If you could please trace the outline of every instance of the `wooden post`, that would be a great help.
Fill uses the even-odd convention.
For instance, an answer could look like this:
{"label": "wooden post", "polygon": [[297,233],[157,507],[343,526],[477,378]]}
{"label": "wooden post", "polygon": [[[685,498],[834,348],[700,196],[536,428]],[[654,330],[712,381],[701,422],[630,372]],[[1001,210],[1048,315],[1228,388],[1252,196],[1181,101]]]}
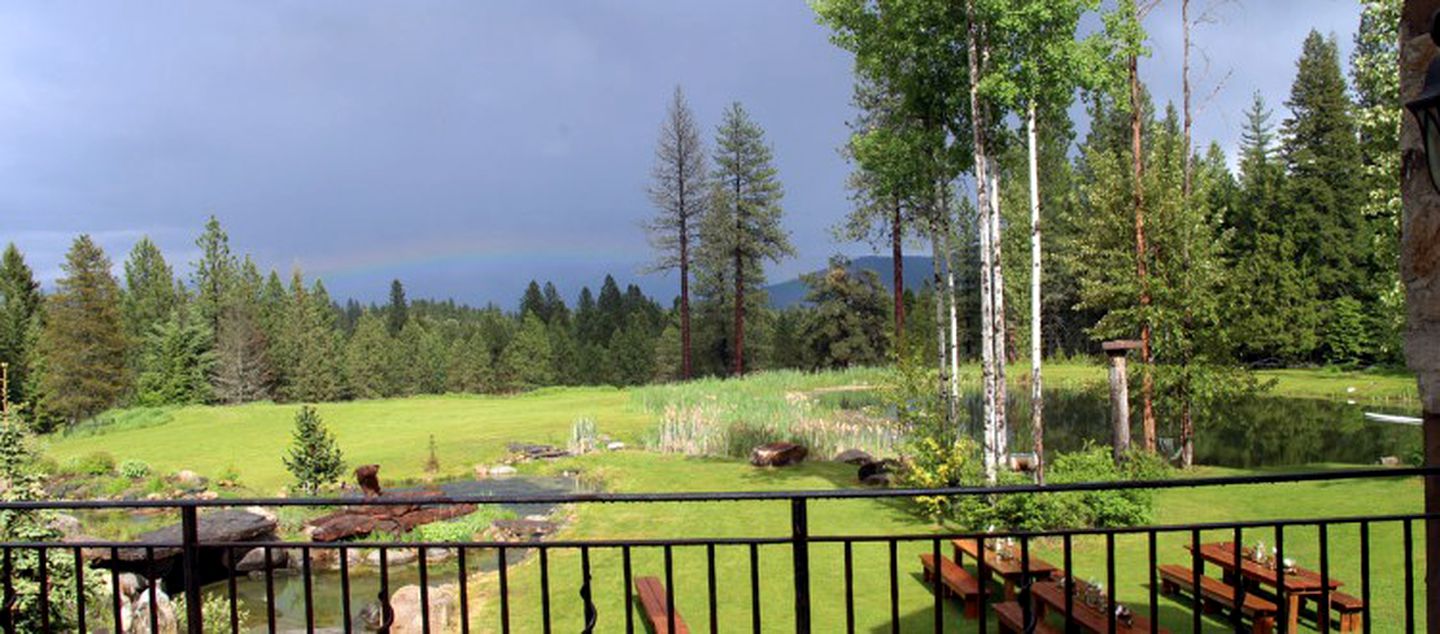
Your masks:
{"label": "wooden post", "polygon": [[[1401,194],[1404,214],[1402,223],[1400,276],[1406,292],[1407,322],[1405,351],[1408,366],[1416,372],[1423,411],[1423,428],[1426,466],[1440,467],[1440,247],[1440,196],[1430,178],[1420,128],[1415,118],[1407,113],[1402,118],[1400,143],[1401,155]],[[1399,68],[1401,101],[1409,101],[1420,93],[1429,66],[1437,54],[1437,47],[1430,37],[1434,17],[1440,9],[1440,0],[1405,0],[1399,28],[1400,52]],[[1425,580],[1426,632],[1440,632],[1440,521],[1430,520],[1425,523]],[[1426,514],[1440,513],[1440,477],[1427,477],[1424,490]]]}
{"label": "wooden post", "polygon": [[1109,361],[1109,375],[1110,397],[1112,409],[1112,449],[1117,462],[1121,461],[1130,448],[1130,410],[1128,393],[1127,360],[1127,352],[1141,347],[1141,342],[1132,340],[1118,340],[1101,343]]}

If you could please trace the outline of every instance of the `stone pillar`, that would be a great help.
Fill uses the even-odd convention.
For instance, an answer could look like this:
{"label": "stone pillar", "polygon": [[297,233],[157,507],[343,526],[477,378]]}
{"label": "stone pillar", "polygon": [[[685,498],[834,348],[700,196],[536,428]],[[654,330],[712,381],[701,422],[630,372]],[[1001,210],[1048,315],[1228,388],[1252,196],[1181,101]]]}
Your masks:
{"label": "stone pillar", "polygon": [[1131,433],[1130,428],[1127,368],[1127,352],[1141,347],[1141,342],[1133,340],[1117,340],[1101,343],[1109,361],[1109,376],[1110,398],[1112,409],[1112,448],[1116,462],[1120,461],[1129,450]]}
{"label": "stone pillar", "polygon": [[[1408,112],[1402,117],[1401,138],[1401,192],[1404,214],[1402,223],[1400,277],[1405,288],[1407,305],[1407,327],[1405,349],[1407,364],[1417,375],[1422,405],[1426,466],[1440,467],[1440,195],[1430,180],[1419,124]],[[1438,52],[1429,35],[1436,12],[1440,10],[1440,0],[1404,0],[1400,27],[1400,92],[1402,101],[1412,100],[1421,91],[1428,66]],[[1440,521],[1427,521],[1425,530],[1426,632],[1440,632]],[[1440,513],[1440,477],[1428,477],[1424,487],[1426,513]]]}

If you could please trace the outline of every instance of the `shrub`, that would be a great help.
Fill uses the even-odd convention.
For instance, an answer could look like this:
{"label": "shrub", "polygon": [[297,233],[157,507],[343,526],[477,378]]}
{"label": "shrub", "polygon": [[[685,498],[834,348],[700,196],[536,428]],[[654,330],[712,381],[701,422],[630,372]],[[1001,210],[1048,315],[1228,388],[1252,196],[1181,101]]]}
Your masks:
{"label": "shrub", "polygon": [[71,460],[68,471],[79,475],[102,476],[114,473],[116,465],[114,457],[107,452],[93,452]]}
{"label": "shrub", "polygon": [[295,478],[299,487],[309,495],[314,495],[320,486],[335,482],[341,477],[344,466],[341,450],[314,408],[308,405],[301,407],[296,416],[292,443],[289,455],[283,458],[285,466]]}
{"label": "shrub", "polygon": [[588,453],[597,449],[599,444],[597,427],[593,419],[587,418],[582,418],[575,421],[572,425],[568,449],[570,453],[578,455]]}
{"label": "shrub", "polygon": [[[211,632],[221,632],[230,630],[231,622],[231,613],[229,600],[223,595],[218,593],[208,593],[202,596],[202,631]],[[173,599],[173,609],[178,619],[179,631],[185,631],[188,624],[188,617],[185,605],[185,599],[183,594],[177,594]],[[239,624],[243,627],[250,620],[250,614],[243,600],[237,597],[236,612]]]}
{"label": "shrub", "polygon": [[146,478],[151,474],[152,470],[150,465],[143,461],[135,459],[128,459],[119,464],[119,472],[122,477],[132,480],[136,480]]}
{"label": "shrub", "polygon": [[475,512],[452,520],[422,525],[414,529],[407,537],[415,541],[453,543],[474,541],[476,535],[484,532],[496,519],[515,519],[515,513],[506,509],[491,505],[478,507]]}

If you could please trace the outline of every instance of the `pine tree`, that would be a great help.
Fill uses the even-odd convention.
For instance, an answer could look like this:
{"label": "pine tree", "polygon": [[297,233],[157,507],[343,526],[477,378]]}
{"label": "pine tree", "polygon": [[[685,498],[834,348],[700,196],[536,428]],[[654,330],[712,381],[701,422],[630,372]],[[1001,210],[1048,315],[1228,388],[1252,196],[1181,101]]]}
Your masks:
{"label": "pine tree", "polygon": [[526,315],[534,315],[543,322],[548,323],[549,319],[548,307],[540,286],[535,280],[531,280],[527,286],[522,296],[519,307],[519,313],[522,317]]}
{"label": "pine tree", "polygon": [[763,131],[737,101],[728,108],[717,131],[711,209],[706,213],[700,229],[703,267],[709,269],[712,281],[721,279],[731,287],[729,297],[733,312],[730,344],[730,373],[742,376],[746,370],[745,338],[748,306],[764,286],[764,261],[776,262],[795,253],[788,235],[781,225],[783,189],[772,161],[772,151],[765,141]]}
{"label": "pine tree", "polygon": [[196,294],[197,309],[202,320],[207,323],[211,333],[218,332],[222,312],[236,282],[237,272],[237,261],[230,251],[228,235],[215,216],[211,215],[206,222],[204,230],[195,243],[200,250],[200,258],[193,264],[194,268],[191,277],[191,282]]}
{"label": "pine tree", "polygon": [[829,266],[824,272],[804,275],[802,279],[810,289],[805,299],[815,307],[806,317],[798,335],[805,348],[810,365],[815,368],[841,368],[877,364],[883,361],[887,354],[885,331],[887,312],[885,291],[873,271],[865,271],[857,275],[850,272],[848,259],[831,258]]}
{"label": "pine tree", "polygon": [[706,211],[709,203],[706,158],[698,126],[681,89],[677,86],[660,131],[648,194],[658,213],[647,226],[652,247],[658,254],[652,267],[654,271],[678,271],[680,278],[679,316],[680,334],[681,378],[686,379],[692,377],[690,291],[690,271],[699,234],[700,219]]}
{"label": "pine tree", "polygon": [[390,290],[389,303],[386,308],[387,330],[391,337],[398,336],[408,322],[408,306],[404,288],[400,280],[396,279],[391,282]]}
{"label": "pine tree", "polygon": [[126,336],[132,347],[128,357],[132,373],[137,377],[144,370],[141,366],[142,348],[156,327],[170,320],[180,301],[180,291],[177,287],[173,272],[158,247],[147,237],[142,237],[134,246],[123,266],[125,283],[122,304],[122,317]]}
{"label": "pine tree", "polygon": [[610,383],[617,386],[641,385],[651,380],[655,373],[655,352],[653,344],[656,335],[642,314],[634,313],[629,318],[625,326],[615,332],[609,346]]}
{"label": "pine tree", "polygon": [[490,344],[482,331],[478,330],[467,337],[453,339],[451,345],[446,380],[447,389],[452,392],[479,394],[493,392],[495,387],[494,359]]}
{"label": "pine tree", "polygon": [[1318,285],[1321,300],[1328,301],[1342,297],[1369,298],[1376,294],[1369,254],[1373,241],[1363,215],[1357,212],[1365,203],[1363,182],[1356,166],[1362,164],[1357,131],[1335,41],[1312,31],[1305,41],[1287,106],[1292,115],[1284,121],[1282,153],[1287,171],[1280,224],[1287,232],[1302,264]]}
{"label": "pine tree", "polygon": [[602,284],[596,304],[596,318],[593,330],[589,334],[589,343],[602,346],[607,345],[614,333],[624,325],[625,319],[625,304],[623,295],[613,276],[607,274]]}
{"label": "pine tree", "polygon": [[27,391],[30,381],[28,369],[31,364],[34,345],[34,333],[38,331],[43,303],[40,287],[22,254],[12,242],[0,257],[0,363],[8,364],[10,371],[10,395],[15,403],[27,403],[31,397]]}
{"label": "pine tree", "polygon": [[523,316],[520,328],[504,350],[500,363],[502,379],[507,389],[518,391],[554,384],[555,372],[551,365],[551,353],[549,339],[545,324],[540,318],[532,313],[528,313]]}
{"label": "pine tree", "polygon": [[318,402],[336,400],[344,394],[344,383],[340,359],[340,343],[335,324],[335,309],[322,282],[316,280],[308,293],[304,289],[298,270],[292,281],[291,326],[293,330],[295,361],[294,375],[288,389],[287,398],[296,401]]}
{"label": "pine tree", "polygon": [[313,407],[304,404],[297,413],[292,438],[292,444],[288,454],[283,460],[286,469],[295,477],[298,487],[308,495],[314,496],[322,486],[337,482],[343,474],[344,467],[343,456],[336,440]]}
{"label": "pine tree", "polygon": [[261,291],[256,321],[267,343],[267,353],[270,363],[271,375],[270,392],[277,396],[286,396],[293,378],[297,363],[296,336],[288,321],[291,315],[292,294],[287,290],[278,273],[273,270],[268,275]]}
{"label": "pine tree", "polygon": [[569,327],[570,312],[558,290],[552,282],[547,281],[544,285],[542,295],[548,324]]}
{"label": "pine tree", "polygon": [[44,371],[41,380],[46,400],[43,407],[73,424],[116,404],[127,388],[125,359],[127,346],[121,316],[119,286],[111,272],[111,261],[88,235],[81,235],[74,242],[62,267],[65,274],[57,283],[57,291],[49,297],[39,352],[44,358]]}
{"label": "pine tree", "polygon": [[348,394],[358,399],[374,399],[393,396],[401,392],[399,375],[402,371],[403,361],[397,353],[397,342],[386,333],[387,324],[375,312],[367,312],[360,317],[354,332],[345,345],[345,373]]}
{"label": "pine tree", "polygon": [[201,404],[209,401],[212,395],[210,379],[215,360],[211,345],[213,338],[206,322],[201,319],[196,306],[192,304],[174,308],[165,320],[152,326],[141,347],[140,372],[136,379],[136,399],[139,404],[148,406]]}

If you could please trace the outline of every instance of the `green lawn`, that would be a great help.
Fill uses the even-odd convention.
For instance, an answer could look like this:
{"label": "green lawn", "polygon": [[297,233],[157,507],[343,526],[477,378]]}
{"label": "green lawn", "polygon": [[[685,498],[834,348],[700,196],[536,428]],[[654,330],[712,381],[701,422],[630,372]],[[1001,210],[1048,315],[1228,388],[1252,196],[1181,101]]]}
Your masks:
{"label": "green lawn", "polygon": [[[427,455],[429,436],[434,435],[443,476],[470,475],[474,465],[502,458],[510,441],[566,444],[574,420],[591,416],[604,432],[629,441],[637,440],[651,421],[630,407],[627,393],[609,388],[574,388],[509,397],[487,396],[442,396],[319,404],[317,410],[337,437],[348,465],[381,464],[382,482],[420,478]],[[170,420],[161,424],[120,429],[96,435],[50,438],[46,453],[59,462],[96,451],[108,452],[118,460],[139,459],[150,463],[161,474],[186,468],[211,477],[233,468],[245,486],[260,494],[271,495],[291,480],[280,460],[289,444],[296,406],[261,403],[230,407],[186,407],[167,411]]]}
{"label": "green lawn", "polygon": [[[1422,508],[1421,486],[1414,480],[1255,486],[1157,493],[1159,524],[1417,512]],[[736,461],[698,460],[627,452],[563,461],[542,469],[581,468],[602,479],[610,491],[684,491],[826,489],[851,485],[851,467],[819,462],[791,470],[760,470]],[[787,537],[790,511],[784,502],[580,505],[566,539]],[[930,534],[936,529],[895,501],[817,501],[809,508],[811,535],[863,534],[867,535]],[[1373,592],[1376,631],[1399,631],[1403,628],[1401,532],[1397,525],[1372,527]],[[855,545],[857,632],[889,632],[888,552],[884,544]],[[843,554],[838,544],[811,547],[814,632],[844,631]],[[767,631],[793,630],[791,556],[788,545],[760,547],[761,609]],[[745,629],[750,621],[749,558],[745,547],[717,547],[718,617],[727,630]],[[932,548],[928,540],[900,544],[898,559],[902,631],[931,631],[933,596],[919,578],[918,554]],[[693,628],[703,629],[707,618],[705,549],[698,546],[677,548],[673,551],[678,608]],[[625,603],[619,552],[598,549],[590,554],[601,632],[623,629]],[[579,554],[561,549],[550,556],[550,584],[555,631],[579,630]],[[1147,543],[1143,534],[1117,538],[1117,599],[1137,606],[1147,600]],[[540,631],[539,565],[533,557],[510,574],[511,614],[514,631]],[[1329,537],[1332,574],[1358,596],[1360,583],[1357,527],[1352,525],[1332,527]],[[1073,567],[1078,577],[1104,581],[1104,539],[1076,538]],[[1286,532],[1287,554],[1308,567],[1318,567],[1316,530],[1310,527]],[[481,611],[474,624],[482,631],[493,631],[499,622],[493,575],[477,588]],[[1187,563],[1188,534],[1162,534],[1157,550],[1161,563]],[[1173,631],[1189,631],[1189,604],[1161,599],[1162,623]],[[634,574],[664,576],[661,550],[647,547],[633,551]],[[951,631],[974,631],[975,623],[962,621],[953,603],[945,615]],[[1060,566],[1059,543],[1037,543],[1037,554]],[[1272,530],[1244,534],[1247,545],[1261,539],[1273,544]],[[1422,579],[1423,545],[1417,542],[1417,579]],[[1204,534],[1204,540],[1230,539],[1230,531]],[[1237,472],[1203,469],[1194,475],[1225,475]],[[1224,622],[1210,618],[1209,629],[1225,631]]]}

